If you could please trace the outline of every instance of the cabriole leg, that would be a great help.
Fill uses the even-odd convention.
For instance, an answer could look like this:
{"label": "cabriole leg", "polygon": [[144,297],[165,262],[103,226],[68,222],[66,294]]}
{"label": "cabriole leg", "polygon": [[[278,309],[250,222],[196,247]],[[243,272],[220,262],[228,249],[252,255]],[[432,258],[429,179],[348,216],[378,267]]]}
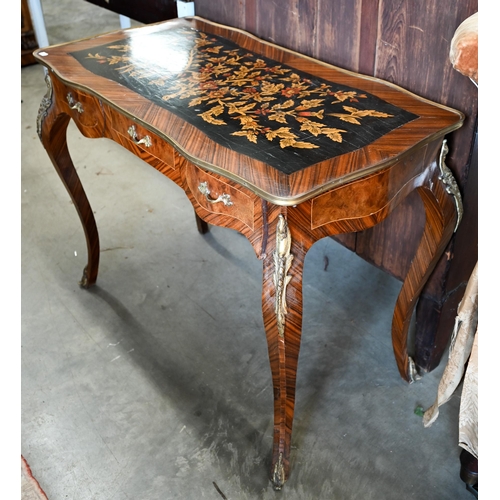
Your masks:
{"label": "cabriole leg", "polygon": [[263,262],[263,314],[272,375],[274,394],[274,429],[271,474],[271,480],[275,489],[280,490],[289,476],[290,466],[290,449],[295,400],[296,377],[302,325],[302,273],[307,244],[300,245],[293,241],[293,230],[291,231],[284,216],[280,214],[273,224],[274,228],[269,240],[275,241]]}
{"label": "cabriole leg", "polygon": [[63,183],[67,190],[80,218],[86,238],[88,259],[87,264],[84,269],[82,278],[79,283],[82,287],[87,288],[94,284],[97,278],[99,261],[99,240],[97,228],[92,210],[68,150],[66,135],[70,116],[58,108],[53,99],[52,81],[47,73],[46,78],[48,91],[41,103],[37,120],[37,130],[39,137]]}
{"label": "cabriole leg", "polygon": [[392,326],[392,340],[395,357],[401,377],[408,382],[413,382],[417,374],[413,360],[408,356],[407,347],[407,339],[410,322],[419,295],[456,229],[461,218],[462,207],[460,193],[450,170],[446,167],[444,160],[448,149],[444,140],[439,163],[439,171],[437,167],[427,183],[417,188],[425,207],[426,221],[422,237],[415,256],[411,264],[396,303]]}
{"label": "cabriole leg", "polygon": [[209,232],[209,226],[207,222],[206,222],[200,217],[195,213],[195,218],[198,231],[201,234],[205,234]]}

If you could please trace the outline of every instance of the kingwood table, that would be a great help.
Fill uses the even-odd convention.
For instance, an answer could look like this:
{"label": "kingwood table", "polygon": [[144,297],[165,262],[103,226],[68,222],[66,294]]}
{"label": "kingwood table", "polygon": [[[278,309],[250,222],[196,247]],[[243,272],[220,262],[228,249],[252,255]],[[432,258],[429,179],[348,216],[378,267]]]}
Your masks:
{"label": "kingwood table", "polygon": [[445,163],[447,134],[463,125],[462,113],[427,100],[387,82],[347,71],[259,39],[240,30],[192,17],[116,32],[37,50],[34,57],[46,68],[47,95],[41,100],[36,129],[80,216],[87,243],[88,259],[80,285],[86,289],[97,282],[100,243],[94,215],[67,148],[66,131],[71,118],[86,138],[111,138],[182,187],[194,207],[199,232],[206,233],[210,224],[235,229],[247,237],[263,265],[262,308],[274,389],[274,436],[270,481],[279,490],[289,475],[290,448],[302,320],[302,277],[305,255],[315,241],[328,236],[365,230],[384,220],[413,189],[419,193],[427,216],[422,237],[396,303],[392,327],[392,340],[398,369],[403,379],[411,382],[415,368],[407,352],[408,327],[417,298],[461,218],[461,198],[454,178]]}

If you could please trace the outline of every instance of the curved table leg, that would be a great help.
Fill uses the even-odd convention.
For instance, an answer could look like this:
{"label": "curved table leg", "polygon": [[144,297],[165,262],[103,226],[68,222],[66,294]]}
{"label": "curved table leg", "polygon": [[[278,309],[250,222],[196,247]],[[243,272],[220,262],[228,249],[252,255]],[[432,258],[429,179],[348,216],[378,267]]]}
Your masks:
{"label": "curved table leg", "polygon": [[85,235],[87,244],[88,262],[84,269],[82,278],[79,283],[82,287],[87,288],[94,284],[97,278],[99,261],[99,238],[95,219],[90,205],[69,153],[67,145],[66,133],[70,118],[67,114],[57,109],[52,100],[52,88],[49,75],[46,79],[49,89],[47,95],[43,98],[38,115],[38,135],[73,202],[81,221]]}
{"label": "curved table leg", "polygon": [[425,207],[426,221],[422,237],[416,253],[404,281],[396,303],[392,325],[392,343],[397,364],[401,377],[410,383],[414,381],[416,373],[413,361],[409,358],[407,350],[407,339],[409,326],[418,297],[422,289],[451,238],[457,222],[457,212],[453,198],[448,191],[447,185],[443,183],[442,176],[435,174],[427,184],[417,188]]}
{"label": "curved table leg", "polygon": [[274,429],[271,474],[271,480],[275,489],[280,490],[289,476],[291,439],[295,400],[296,377],[302,326],[302,274],[305,255],[312,242],[306,241],[297,242],[292,240],[291,231],[284,216],[280,214],[270,229],[269,242],[269,250],[263,264],[263,314],[272,375],[274,394]]}
{"label": "curved table leg", "polygon": [[209,226],[207,222],[205,222],[195,211],[195,218],[198,231],[201,234],[205,234],[209,232]]}

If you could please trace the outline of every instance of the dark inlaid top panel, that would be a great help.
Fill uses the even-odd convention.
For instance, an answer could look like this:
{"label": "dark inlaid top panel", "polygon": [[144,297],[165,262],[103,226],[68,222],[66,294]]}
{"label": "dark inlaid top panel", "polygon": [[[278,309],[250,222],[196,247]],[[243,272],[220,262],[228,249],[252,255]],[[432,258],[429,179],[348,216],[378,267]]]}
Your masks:
{"label": "dark inlaid top panel", "polygon": [[360,149],[401,126],[419,117],[364,91],[331,82],[295,69],[244,49],[228,39],[184,26],[143,36],[140,31],[132,31],[124,40],[100,45],[88,50],[75,51],[70,54],[85,68],[95,74],[117,82],[180,117],[200,130],[218,144],[263,162],[285,174],[292,174],[314,164]]}

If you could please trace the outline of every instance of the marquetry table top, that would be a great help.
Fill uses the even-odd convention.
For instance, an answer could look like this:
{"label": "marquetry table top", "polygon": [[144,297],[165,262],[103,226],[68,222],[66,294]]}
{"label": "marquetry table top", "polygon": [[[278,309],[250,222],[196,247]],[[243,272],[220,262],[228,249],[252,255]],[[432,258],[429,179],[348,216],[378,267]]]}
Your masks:
{"label": "marquetry table top", "polygon": [[162,137],[193,163],[237,181],[269,201],[282,205],[292,205],[333,187],[367,175],[391,165],[413,150],[461,126],[464,117],[457,111],[428,101],[390,83],[346,71],[258,39],[242,31],[194,17],[179,19],[141,28],[125,30],[51,47],[36,53],[37,59],[58,75],[61,80],[87,91]]}

